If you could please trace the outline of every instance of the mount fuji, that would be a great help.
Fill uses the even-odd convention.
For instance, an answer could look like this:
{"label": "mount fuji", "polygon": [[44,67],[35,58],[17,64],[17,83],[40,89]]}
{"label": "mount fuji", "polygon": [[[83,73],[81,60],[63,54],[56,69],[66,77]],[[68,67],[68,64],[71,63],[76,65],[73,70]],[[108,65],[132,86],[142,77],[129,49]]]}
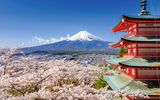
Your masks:
{"label": "mount fuji", "polygon": [[102,41],[102,39],[98,38],[100,37],[95,36],[92,34],[86,31],[80,31],[80,32],[72,36],[67,40],[70,41],[91,41],[98,40]]}
{"label": "mount fuji", "polygon": [[112,52],[114,51],[112,50],[108,48],[107,48],[109,43],[111,42],[109,42],[104,40],[86,31],[81,31],[76,34],[66,39],[55,43],[47,44],[42,45],[38,46],[23,48],[22,49],[23,51],[31,53],[30,52],[34,53],[32,52],[69,52],[67,51],[71,52],[84,51],[82,52],[98,51]]}

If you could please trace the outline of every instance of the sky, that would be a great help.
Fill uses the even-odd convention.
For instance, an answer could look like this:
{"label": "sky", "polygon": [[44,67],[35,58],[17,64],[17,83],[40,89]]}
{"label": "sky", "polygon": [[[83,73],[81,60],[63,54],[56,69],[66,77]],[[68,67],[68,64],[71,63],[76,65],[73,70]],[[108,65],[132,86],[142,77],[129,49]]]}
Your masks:
{"label": "sky", "polygon": [[[139,4],[140,0],[0,0],[0,47],[11,47],[28,46],[39,45],[44,43],[48,43],[56,41],[65,39],[67,36],[72,35],[81,31],[87,31],[108,41],[114,42],[119,40],[125,33],[112,33],[111,30],[119,23],[121,19],[123,14],[128,15],[136,15],[140,12],[140,8]],[[160,0],[148,0],[148,10],[154,15],[160,15]],[[37,42],[37,40],[40,41],[42,42]]]}

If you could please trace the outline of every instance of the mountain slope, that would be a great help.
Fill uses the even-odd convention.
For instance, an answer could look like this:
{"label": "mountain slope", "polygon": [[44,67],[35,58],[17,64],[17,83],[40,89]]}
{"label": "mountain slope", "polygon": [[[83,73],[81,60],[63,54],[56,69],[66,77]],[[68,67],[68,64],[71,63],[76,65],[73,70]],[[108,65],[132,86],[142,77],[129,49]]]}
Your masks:
{"label": "mountain slope", "polygon": [[105,41],[96,36],[95,36],[92,34],[86,31],[82,31],[78,33],[65,40],[58,42],[55,43],[42,45],[33,47],[23,48],[22,50],[26,52],[30,52],[43,51],[106,51],[108,50],[110,52],[114,50],[112,50],[108,48],[107,48],[109,43],[111,43],[106,41]]}

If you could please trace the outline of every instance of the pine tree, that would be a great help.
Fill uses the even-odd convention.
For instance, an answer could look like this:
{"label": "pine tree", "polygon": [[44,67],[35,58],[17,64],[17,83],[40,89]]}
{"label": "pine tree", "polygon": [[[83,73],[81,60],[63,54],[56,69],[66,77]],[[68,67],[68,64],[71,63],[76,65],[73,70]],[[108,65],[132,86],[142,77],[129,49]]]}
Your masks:
{"label": "pine tree", "polygon": [[118,57],[119,58],[124,56],[124,54],[128,52],[128,49],[125,47],[121,47],[119,52]]}

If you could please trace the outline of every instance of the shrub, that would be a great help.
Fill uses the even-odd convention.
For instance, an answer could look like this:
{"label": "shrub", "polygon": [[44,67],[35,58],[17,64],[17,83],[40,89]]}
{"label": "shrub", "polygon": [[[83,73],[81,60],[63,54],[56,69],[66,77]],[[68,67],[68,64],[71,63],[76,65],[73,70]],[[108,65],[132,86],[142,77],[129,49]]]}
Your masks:
{"label": "shrub", "polygon": [[125,47],[121,47],[121,49],[120,50],[117,58],[123,57],[125,53],[126,54],[128,51],[129,50]]}
{"label": "shrub", "polygon": [[105,82],[104,77],[105,76],[102,75],[98,76],[98,80],[95,81],[94,88],[99,89],[106,87],[108,85],[106,81]]}
{"label": "shrub", "polygon": [[18,89],[18,88],[13,87],[7,90],[7,94],[8,93],[13,96],[19,96],[23,95],[23,96],[27,93],[31,93],[36,92],[40,89],[39,88],[38,86],[24,86],[26,87],[22,87]]}

